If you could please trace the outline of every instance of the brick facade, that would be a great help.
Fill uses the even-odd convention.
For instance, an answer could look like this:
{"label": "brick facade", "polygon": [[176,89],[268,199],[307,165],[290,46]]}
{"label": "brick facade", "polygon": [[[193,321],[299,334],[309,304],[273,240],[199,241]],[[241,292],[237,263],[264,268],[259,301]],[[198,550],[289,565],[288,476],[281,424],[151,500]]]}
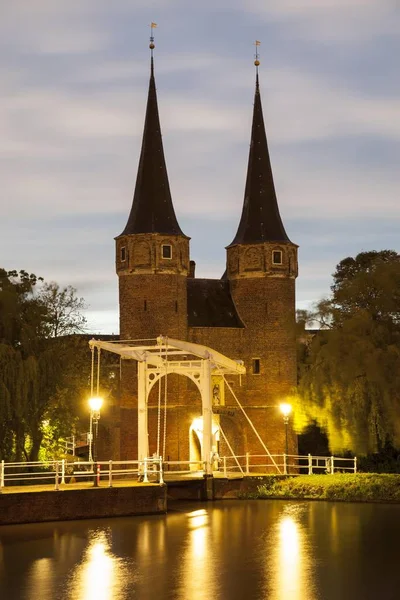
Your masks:
{"label": "brick facade", "polygon": [[[240,382],[238,377],[228,376],[229,382],[272,455],[284,452],[285,436],[282,416],[277,407],[290,393],[296,383],[295,308],[295,278],[297,274],[297,247],[288,243],[283,249],[282,265],[273,267],[267,260],[275,245],[263,244],[252,247],[265,257],[261,262],[246,263],[249,246],[227,248],[228,277],[232,296],[238,314],[244,325],[240,328],[216,327],[192,327],[188,326],[187,291],[189,253],[185,254],[185,269],[181,263],[162,268],[155,262],[146,268],[146,272],[131,267],[123,268],[117,263],[120,287],[120,338],[126,340],[153,339],[160,334],[197,343],[213,348],[231,358],[244,360],[247,372]],[[187,460],[194,454],[189,451],[195,434],[189,430],[193,420],[201,415],[201,401],[199,392],[188,378],[171,374],[168,378],[168,402],[166,430],[166,458],[173,460]],[[120,403],[120,448],[114,446],[114,458],[131,459],[137,457],[137,392],[136,363],[124,361],[122,365],[122,379]],[[229,391],[225,389],[225,403],[235,415],[215,415],[236,454],[264,454],[261,445]],[[149,396],[149,455],[156,451],[158,420],[158,383]],[[153,257],[157,257],[157,246],[164,241],[157,236],[147,236]],[[291,431],[288,450],[294,453],[297,448],[296,436]],[[131,249],[144,238],[131,235],[128,241]],[[220,455],[231,454],[221,438],[219,447]],[[259,373],[253,374],[253,359],[259,359]],[[233,265],[232,253],[242,261],[237,269]],[[162,448],[164,413],[162,409],[160,452]],[[117,258],[120,250],[121,240],[117,241]],[[162,406],[164,402],[164,381],[162,387]]]}
{"label": "brick facade", "polygon": [[[155,338],[160,334],[173,338],[194,342],[213,348],[231,358],[244,360],[247,374],[241,378],[230,376],[228,380],[257,430],[272,454],[283,453],[285,445],[285,429],[278,405],[288,397],[296,383],[295,302],[295,279],[297,275],[297,246],[288,239],[279,215],[263,120],[258,78],[257,74],[251,145],[243,211],[236,238],[227,249],[226,274],[219,282],[212,280],[194,280],[194,268],[190,261],[189,240],[180,229],[173,209],[162,146],[152,59],[148,106],[138,176],[132,208],[126,228],[116,239],[116,268],[119,280],[120,340],[137,340]],[[172,460],[186,460],[200,454],[200,443],[192,426],[194,420],[202,415],[200,394],[194,384],[185,376],[168,376],[168,391],[165,458]],[[113,444],[113,458],[132,459],[137,456],[137,388],[136,365],[125,360],[122,365],[121,391],[112,426],[117,442]],[[225,385],[224,396],[229,415],[222,411],[214,416],[216,426],[221,427],[236,454],[264,454],[262,446]],[[149,455],[157,450],[157,431],[161,426],[161,454],[163,450],[164,411],[158,419],[158,387],[156,383],[149,397]],[[297,448],[296,436],[290,431],[289,452],[295,452]],[[230,454],[222,437],[219,444],[220,455]]]}

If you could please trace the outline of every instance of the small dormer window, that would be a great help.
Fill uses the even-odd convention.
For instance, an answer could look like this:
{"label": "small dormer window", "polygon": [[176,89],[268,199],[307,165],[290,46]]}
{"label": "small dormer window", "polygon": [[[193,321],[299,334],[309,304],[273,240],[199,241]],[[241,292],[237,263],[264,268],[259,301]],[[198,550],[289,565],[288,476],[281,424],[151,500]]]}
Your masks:
{"label": "small dormer window", "polygon": [[274,265],[282,265],[282,251],[278,250],[272,252],[272,261]]}
{"label": "small dormer window", "polygon": [[124,245],[120,250],[120,254],[121,262],[127,261],[126,260],[126,248]]}
{"label": "small dormer window", "polygon": [[162,258],[165,259],[172,259],[172,246],[169,244],[163,244],[162,247]]}

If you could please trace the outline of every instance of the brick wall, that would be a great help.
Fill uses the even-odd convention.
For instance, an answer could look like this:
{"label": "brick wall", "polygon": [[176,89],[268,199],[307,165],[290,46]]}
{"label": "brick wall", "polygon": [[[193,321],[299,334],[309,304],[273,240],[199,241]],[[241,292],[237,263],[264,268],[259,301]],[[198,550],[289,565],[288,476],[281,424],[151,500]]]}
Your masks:
{"label": "brick wall", "polygon": [[180,339],[187,339],[187,318],[186,314],[187,294],[186,277],[182,275],[168,274],[138,274],[134,275],[124,275],[119,278],[120,326],[120,339],[135,339],[154,338],[161,334]]}
{"label": "brick wall", "polygon": [[44,492],[0,493],[0,525],[23,523],[82,519],[160,513],[166,512],[167,508],[166,497],[166,486],[150,485],[134,487],[96,488],[84,490],[66,490]]}
{"label": "brick wall", "polygon": [[[149,234],[150,262],[148,267],[135,268],[135,264],[123,265],[116,263],[119,276],[121,339],[153,338],[161,334],[209,346],[231,358],[243,360],[248,373],[241,378],[229,375],[228,380],[271,453],[283,453],[285,446],[285,429],[278,405],[286,400],[296,382],[295,303],[295,277],[297,273],[296,246],[290,243],[281,246],[283,258],[282,265],[276,267],[271,264],[271,254],[275,246],[270,244],[255,246],[257,256],[249,255],[249,248],[245,246],[228,249],[228,273],[231,283],[231,291],[237,310],[246,328],[187,328],[187,302],[188,242],[177,239],[172,241],[183,248],[180,257],[175,253],[176,262],[165,269],[159,255],[160,236]],[[188,460],[193,439],[190,429],[193,419],[201,415],[201,402],[198,389],[184,376],[168,376],[167,443],[166,458],[173,460]],[[125,459],[137,457],[137,388],[136,365],[123,360],[119,423],[120,427],[120,456]],[[263,454],[264,450],[227,388],[225,402],[236,409],[235,417],[217,417],[235,453]],[[156,451],[158,420],[158,389],[156,384],[149,398],[149,454]],[[143,244],[147,238],[143,234],[129,237],[129,261],[134,260],[133,242]],[[289,453],[297,453],[297,438],[290,428]],[[253,359],[260,360],[260,374],[253,374]],[[220,455],[230,453],[222,439],[220,445]],[[162,416],[160,450],[162,454],[163,420]],[[117,244],[128,242],[118,239]]]}

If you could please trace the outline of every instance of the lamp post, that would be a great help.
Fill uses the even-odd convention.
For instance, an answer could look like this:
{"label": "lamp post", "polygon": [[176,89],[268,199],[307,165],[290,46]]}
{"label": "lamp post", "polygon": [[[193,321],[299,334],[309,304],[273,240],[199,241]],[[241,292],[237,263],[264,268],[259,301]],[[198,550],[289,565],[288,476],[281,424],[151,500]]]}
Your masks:
{"label": "lamp post", "polygon": [[94,475],[93,484],[96,488],[98,486],[97,475],[97,444],[98,428],[98,424],[100,417],[100,411],[104,400],[100,397],[93,397],[89,399],[90,413],[90,435],[89,446],[89,461],[92,461],[93,465],[93,469]]}
{"label": "lamp post", "polygon": [[282,412],[285,428],[285,454],[288,455],[288,430],[289,416],[292,410],[292,406],[290,404],[286,403],[281,403],[280,406],[281,414]]}

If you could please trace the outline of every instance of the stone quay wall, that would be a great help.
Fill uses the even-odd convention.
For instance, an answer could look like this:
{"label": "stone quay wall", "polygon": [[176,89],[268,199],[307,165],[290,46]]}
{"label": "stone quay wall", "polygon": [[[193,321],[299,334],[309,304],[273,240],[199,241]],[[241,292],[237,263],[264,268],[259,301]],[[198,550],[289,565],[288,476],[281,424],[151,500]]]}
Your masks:
{"label": "stone quay wall", "polygon": [[77,490],[10,492],[0,494],[0,525],[5,525],[38,522],[84,519],[166,513],[167,507],[167,499],[166,486],[154,485],[144,486],[105,488],[94,488]]}

